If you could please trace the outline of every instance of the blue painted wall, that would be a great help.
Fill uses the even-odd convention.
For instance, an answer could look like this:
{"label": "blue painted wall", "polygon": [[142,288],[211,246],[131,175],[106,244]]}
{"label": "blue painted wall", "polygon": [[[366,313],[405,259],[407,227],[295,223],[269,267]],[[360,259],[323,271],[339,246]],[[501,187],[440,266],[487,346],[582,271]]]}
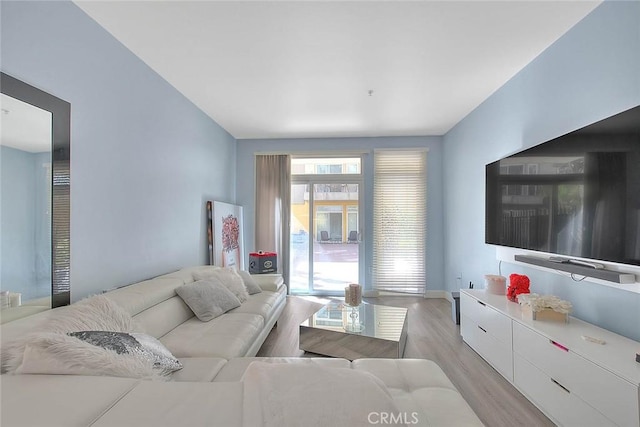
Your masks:
{"label": "blue painted wall", "polygon": [[[244,206],[245,236],[254,236],[255,211],[254,207],[255,181],[255,154],[268,152],[291,153],[299,154],[306,152],[333,155],[341,151],[366,152],[362,166],[365,185],[363,196],[365,200],[364,205],[364,243],[367,256],[365,258],[365,287],[371,287],[372,244],[373,180],[373,150],[380,148],[408,148],[423,147],[428,149],[427,172],[427,239],[425,246],[427,257],[427,290],[438,290],[445,289],[442,279],[444,258],[442,250],[443,244],[442,147],[442,137],[378,137],[376,138],[338,138],[259,140],[238,140],[237,161],[238,178],[237,183],[237,203]],[[246,245],[250,251],[256,249],[252,240],[247,239]]]}
{"label": "blue painted wall", "polygon": [[45,164],[50,164],[50,153],[32,153],[5,146],[0,146],[0,215],[2,219],[0,226],[0,290],[22,293],[22,301],[48,296],[51,290],[50,221],[48,206],[49,192]]}
{"label": "blue painted wall", "polygon": [[15,292],[22,292],[29,288],[36,281],[35,264],[35,202],[36,180],[34,154],[4,146],[0,146],[0,186],[0,201],[2,224],[0,228],[1,264],[0,289]]}
{"label": "blue painted wall", "polygon": [[71,2],[2,2],[1,6],[2,71],[71,103],[72,121],[71,175],[72,179],[71,208],[71,267],[72,301],[114,286],[124,285],[188,265],[207,263],[205,200],[212,199],[235,202],[235,139],[184,97]]}
{"label": "blue painted wall", "polygon": [[[484,274],[497,274],[498,265],[494,248],[484,244],[484,181],[485,165],[504,156],[532,146],[640,104],[640,2],[604,2],[451,130],[444,138],[444,158],[445,246],[444,279],[448,289],[453,290],[460,286],[455,278],[462,272],[462,283],[482,283]],[[572,302],[575,316],[634,339],[640,340],[640,295],[587,282],[575,282],[563,276],[509,264],[502,264],[502,274],[507,275],[513,272],[528,274],[532,280],[532,292],[555,294]]]}

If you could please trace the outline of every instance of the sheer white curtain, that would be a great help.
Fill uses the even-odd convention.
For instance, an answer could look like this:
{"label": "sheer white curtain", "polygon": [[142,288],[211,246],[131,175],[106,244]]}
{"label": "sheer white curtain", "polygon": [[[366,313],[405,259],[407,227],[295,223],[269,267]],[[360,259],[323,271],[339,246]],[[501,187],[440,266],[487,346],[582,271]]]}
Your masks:
{"label": "sheer white curtain", "polygon": [[256,155],[256,181],[255,220],[255,242],[257,250],[272,251],[278,253],[278,272],[282,273],[285,283],[289,283],[289,236],[291,181],[290,166],[290,155]]}

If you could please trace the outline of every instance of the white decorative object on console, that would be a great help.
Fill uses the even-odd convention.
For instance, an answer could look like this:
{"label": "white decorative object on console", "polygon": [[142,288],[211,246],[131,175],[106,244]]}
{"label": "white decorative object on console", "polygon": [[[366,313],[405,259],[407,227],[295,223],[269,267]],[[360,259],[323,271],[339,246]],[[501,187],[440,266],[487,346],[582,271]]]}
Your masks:
{"label": "white decorative object on console", "polygon": [[569,323],[535,321],[525,316],[519,304],[511,302],[504,297],[477,290],[461,290],[461,333],[465,342],[475,350],[553,421],[559,425],[602,426],[640,426],[640,365],[633,360],[639,343],[572,317]]}
{"label": "white decorative object on console", "polygon": [[518,302],[527,318],[535,320],[545,320],[569,322],[569,315],[572,309],[572,304],[553,295],[539,295],[536,293],[531,293],[527,294],[520,294],[518,297]]}
{"label": "white decorative object on console", "polygon": [[489,292],[495,294],[501,295],[505,295],[506,291],[506,277],[498,275],[485,275],[485,289]]}

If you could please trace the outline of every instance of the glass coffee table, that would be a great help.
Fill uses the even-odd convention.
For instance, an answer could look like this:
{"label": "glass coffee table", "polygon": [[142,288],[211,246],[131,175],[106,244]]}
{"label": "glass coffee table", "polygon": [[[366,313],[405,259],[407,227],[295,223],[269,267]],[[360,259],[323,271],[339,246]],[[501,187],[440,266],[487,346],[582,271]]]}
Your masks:
{"label": "glass coffee table", "polygon": [[407,334],[407,309],[403,308],[371,304],[363,302],[360,306],[353,308],[338,300],[332,301],[299,325],[299,348],[308,352],[352,360],[360,358],[403,358]]}

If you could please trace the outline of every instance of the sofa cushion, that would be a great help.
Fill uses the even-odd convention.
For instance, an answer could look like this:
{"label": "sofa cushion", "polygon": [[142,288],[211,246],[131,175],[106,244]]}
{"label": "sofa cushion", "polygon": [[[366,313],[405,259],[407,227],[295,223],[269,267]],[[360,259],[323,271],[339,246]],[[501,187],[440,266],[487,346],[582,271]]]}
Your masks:
{"label": "sofa cushion", "polygon": [[184,382],[169,382],[161,383],[144,381],[137,385],[134,389],[121,399],[98,420],[90,426],[95,427],[150,426],[243,426],[242,413],[242,383]]}
{"label": "sofa cushion", "polygon": [[115,302],[126,310],[129,314],[133,316],[151,307],[176,295],[175,290],[178,286],[182,286],[185,283],[179,279],[151,279],[121,288],[116,289],[105,294],[104,295]]}
{"label": "sofa cushion", "polygon": [[202,280],[191,283],[176,288],[177,293],[191,309],[200,321],[209,321],[232,309],[240,306],[240,302],[235,295],[217,280]]}
{"label": "sofa cushion", "polygon": [[28,305],[21,305],[21,306],[6,308],[0,310],[0,324],[11,322],[15,320],[30,316],[37,313],[48,310],[51,308],[46,306]]}
{"label": "sofa cushion", "polygon": [[154,279],[176,279],[180,280],[185,284],[190,283],[195,281],[193,273],[196,272],[206,272],[215,270],[221,268],[217,266],[207,265],[201,266],[195,266],[182,268],[181,270],[176,271],[159,276]]}
{"label": "sofa cushion", "polygon": [[230,267],[228,268],[220,268],[216,270],[204,272],[198,271],[194,272],[194,278],[196,281],[203,280],[217,280],[229,289],[240,301],[242,303],[248,299],[249,295],[242,279],[235,269]]}
{"label": "sofa cushion", "polygon": [[189,319],[194,318],[194,313],[177,294],[175,296],[139,313],[133,317],[134,320],[135,330],[145,332],[157,338],[161,337],[181,324]]}
{"label": "sofa cushion", "polygon": [[[397,414],[398,410],[396,404],[383,383],[377,378],[369,373],[348,368],[330,368],[317,365],[309,365],[278,363],[274,364],[257,361],[248,366],[242,380],[244,386],[243,423],[247,426],[272,426],[293,427],[301,424],[309,426],[350,426],[367,427],[372,425],[372,414]],[[406,426],[404,422],[395,419],[385,425]]]}
{"label": "sofa cushion", "polygon": [[240,306],[230,311],[230,313],[241,313],[260,314],[265,320],[268,320],[274,308],[282,297],[279,293],[271,292],[262,292],[250,296],[249,299]]}
{"label": "sofa cushion", "polygon": [[282,274],[276,273],[270,273],[266,274],[255,274],[251,276],[261,288],[263,290],[275,292],[281,287],[284,286],[284,280]]}
{"label": "sofa cushion", "polygon": [[350,368],[351,362],[346,359],[336,358],[323,358],[325,357],[311,358],[279,357],[245,357],[241,358],[234,358],[227,361],[216,376],[214,380],[223,382],[230,381],[240,381],[250,363],[257,361],[268,363],[280,363],[297,364],[313,366],[321,366],[331,368]]}
{"label": "sofa cushion", "polygon": [[2,403],[1,426],[46,426],[50,427],[89,426],[138,384],[140,380],[124,378],[61,375],[2,375]]}
{"label": "sofa cushion", "polygon": [[188,320],[159,339],[177,358],[188,357],[220,357],[228,359],[235,357],[245,356],[247,352],[264,327],[264,320],[262,316],[256,314],[236,313],[226,313],[209,322],[203,322],[194,317]]}
{"label": "sofa cushion", "polygon": [[180,359],[183,366],[181,370],[173,372],[170,377],[170,381],[187,382],[210,382],[215,378],[227,362],[227,360],[222,358],[194,357],[185,357]]}
{"label": "sofa cushion", "polygon": [[473,411],[438,365],[433,361],[422,359],[357,359],[352,362],[353,369],[366,371],[381,379],[386,385],[400,412],[414,413],[420,425],[446,426],[451,424],[469,426],[483,426]]}

